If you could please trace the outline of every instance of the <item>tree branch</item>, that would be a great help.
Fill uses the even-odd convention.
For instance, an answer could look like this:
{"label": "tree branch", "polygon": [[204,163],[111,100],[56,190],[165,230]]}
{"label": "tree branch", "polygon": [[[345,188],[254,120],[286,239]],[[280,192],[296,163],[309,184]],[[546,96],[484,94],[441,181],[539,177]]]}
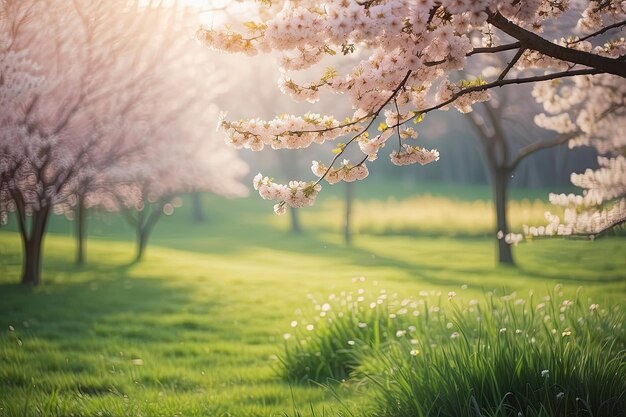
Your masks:
{"label": "tree branch", "polygon": [[120,208],[119,212],[122,216],[128,223],[132,227],[136,227],[138,224],[138,219],[133,216],[131,212],[130,208],[126,208],[121,198],[113,191],[111,191],[111,194],[118,204]]}
{"label": "tree branch", "polygon": [[584,41],[593,37],[598,36],[606,32],[619,27],[624,26],[626,25],[626,20],[624,20],[614,24],[606,26],[595,32],[590,34],[571,42],[568,42],[568,45],[573,45],[580,42]]}
{"label": "tree branch", "polygon": [[[520,48],[522,44],[519,42],[514,42],[512,43],[494,47],[481,47],[475,48],[464,56],[468,57],[477,54],[497,53],[500,52]],[[427,61],[423,63],[425,66],[430,67],[438,65],[445,63],[448,59],[443,59],[436,61]]]}
{"label": "tree branch", "polygon": [[151,209],[151,211],[148,217],[143,224],[141,228],[142,229],[142,233],[149,234],[156,224],[160,218],[163,213],[163,208],[167,201],[171,200],[173,197],[173,195],[168,195],[161,198],[158,203],[154,204]]}
{"label": "tree branch", "polygon": [[482,105],[494,131],[492,138],[492,148],[496,148],[494,151],[500,150],[500,159],[498,162],[497,155],[494,154],[495,161],[498,168],[507,168],[509,155],[508,145],[502,124],[501,119],[497,118],[493,108],[490,103],[483,102]]}
{"label": "tree branch", "polygon": [[[415,115],[399,124],[402,124],[414,119],[420,114],[424,114],[436,110],[452,103],[460,97],[466,94],[474,92],[487,90],[496,87],[501,87],[506,85],[531,83],[575,76],[600,74],[602,71],[598,69],[583,69],[579,70],[570,70],[537,76],[510,79],[506,80],[497,80],[492,82],[463,89],[454,94],[451,98],[428,108],[417,111]],[[395,125],[389,127],[395,127]]]}
{"label": "tree branch", "polygon": [[504,79],[509,72],[514,66],[521,57],[525,51],[527,49],[523,48],[519,48],[512,60],[508,63],[507,67],[502,71],[497,80],[499,81]]}
{"label": "tree branch", "polygon": [[494,53],[516,49],[521,47],[521,42],[513,42],[513,43],[492,47],[478,47],[469,52],[466,56],[471,56],[476,54],[489,53]]}
{"label": "tree branch", "polygon": [[469,122],[471,128],[475,131],[475,135],[483,149],[486,162],[489,170],[495,169],[497,165],[493,147],[494,140],[493,136],[488,133],[484,123],[479,120],[473,112],[463,114]]}
{"label": "tree branch", "polygon": [[602,72],[611,74],[626,78],[626,64],[617,59],[610,58],[586,52],[564,47],[551,42],[511,22],[498,12],[489,15],[488,22],[514,38],[520,41],[522,47],[534,50],[550,57],[572,63],[582,65],[596,69]]}
{"label": "tree branch", "polygon": [[550,140],[546,141],[537,141],[530,144],[520,149],[515,157],[508,166],[509,170],[514,170],[524,158],[540,150],[551,148],[560,145],[577,136],[581,132],[573,132],[575,133],[562,134],[555,137]]}
{"label": "tree branch", "polygon": [[[404,86],[412,73],[412,71],[408,70],[405,76],[386,101],[371,115],[371,119],[367,126],[363,129],[357,134],[352,137],[344,146],[339,153],[337,153],[322,176],[314,183],[314,186],[319,184],[326,176],[331,170],[333,165],[345,151],[349,145],[366,132],[372,125],[376,118],[385,107],[394,99],[396,95]],[[393,127],[399,126],[402,123],[399,123]]]}

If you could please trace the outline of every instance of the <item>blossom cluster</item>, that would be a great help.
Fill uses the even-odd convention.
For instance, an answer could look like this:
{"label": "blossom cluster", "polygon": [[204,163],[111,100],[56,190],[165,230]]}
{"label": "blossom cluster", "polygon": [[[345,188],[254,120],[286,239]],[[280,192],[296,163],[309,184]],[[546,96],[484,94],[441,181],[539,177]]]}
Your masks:
{"label": "blossom cluster", "polygon": [[282,215],[285,211],[285,205],[295,208],[299,208],[312,205],[321,189],[321,185],[315,183],[299,181],[290,181],[287,185],[274,183],[270,178],[266,177],[259,173],[254,177],[253,182],[254,189],[258,191],[260,196],[264,199],[269,200],[278,200],[279,202],[274,207],[275,212]]}
{"label": "blossom cluster", "polygon": [[[447,82],[442,82],[439,89],[437,92],[437,100],[442,103],[452,101],[453,106],[461,113],[468,113],[472,111],[472,103],[488,101],[491,97],[489,91],[485,90],[472,91],[472,92],[464,94],[459,94],[464,90],[484,84],[480,79],[472,82],[462,82],[461,85],[457,85]],[[446,105],[441,109],[445,110],[449,107]]]}
{"label": "blossom cluster", "polygon": [[[626,136],[623,131],[626,124],[626,112],[623,107],[626,102],[626,85],[615,76],[607,75],[573,77],[569,82],[553,81],[536,84],[532,94],[550,116],[542,113],[535,117],[535,121],[539,126],[563,134],[570,134],[574,136],[569,142],[570,147],[586,145],[594,146],[600,154],[607,154],[598,158],[599,169],[588,169],[582,174],[571,173],[572,184],[583,189],[582,195],[550,194],[551,203],[564,208],[563,218],[547,213],[548,224],[541,227],[525,227],[525,234],[533,236],[582,234],[593,236],[626,221],[626,158],[619,153],[626,145]],[[608,56],[613,56],[623,50],[623,39],[610,45],[604,45],[604,50]]]}
{"label": "blossom cluster", "polygon": [[626,159],[623,155],[619,155],[614,158],[599,157],[598,161],[600,168],[596,170],[587,169],[583,174],[571,174],[571,183],[586,190],[584,197],[584,202],[586,206],[596,205],[600,205],[604,202],[617,198],[626,196]]}
{"label": "blossom cluster", "polygon": [[576,234],[594,235],[626,221],[626,162],[626,158],[620,155],[615,158],[599,158],[600,169],[596,170],[589,169],[583,174],[572,174],[572,183],[584,189],[584,195],[567,194],[549,194],[550,202],[555,205],[564,207],[563,219],[546,211],[547,226],[531,227],[525,226],[525,234],[533,236],[567,235]]}
{"label": "blossom cluster", "polygon": [[504,239],[507,244],[509,245],[513,245],[517,246],[521,241],[523,241],[524,237],[522,234],[516,233],[509,233],[505,235],[503,235],[501,231],[498,234],[498,239]]}
{"label": "blossom cluster", "polygon": [[361,151],[367,156],[370,161],[376,160],[378,155],[378,151],[383,147],[388,139],[392,137],[393,133],[393,129],[386,129],[378,135],[370,139],[367,135],[360,135],[358,139],[358,144]]}
{"label": "blossom cluster", "polygon": [[369,174],[367,166],[363,163],[355,165],[351,164],[349,160],[346,159],[342,161],[341,166],[337,168],[327,167],[322,163],[317,161],[313,161],[311,169],[315,175],[321,178],[322,176],[330,184],[334,184],[341,181],[350,182],[365,179]]}
{"label": "blossom cluster", "polygon": [[567,81],[559,80],[548,81],[536,84],[533,90],[533,98],[542,105],[547,114],[539,114],[534,121],[543,128],[561,133],[573,132],[578,133],[569,143],[570,147],[581,146],[595,146],[601,154],[610,153],[614,150],[626,146],[626,136],[623,132],[624,120],[626,116],[624,105],[626,98],[626,85],[616,76],[603,74],[591,76],[579,76],[573,77]]}
{"label": "blossom cluster", "polygon": [[622,2],[604,2],[597,0],[589,1],[589,2],[577,23],[577,30],[584,33],[588,33],[595,32],[603,26],[605,21],[611,20],[614,21],[623,20],[626,9],[626,5]]}
{"label": "blossom cluster", "polygon": [[439,152],[435,149],[427,150],[418,146],[412,146],[405,144],[401,146],[401,150],[392,152],[391,157],[391,162],[397,166],[413,164],[417,162],[421,165],[425,165],[438,160],[439,158]]}
{"label": "blossom cluster", "polygon": [[557,132],[562,134],[567,133],[575,132],[577,130],[577,126],[572,121],[568,113],[562,113],[558,115],[554,116],[549,116],[544,113],[539,113],[534,117],[534,121],[537,126]]}
{"label": "blossom cluster", "polygon": [[267,145],[274,149],[295,149],[308,147],[313,143],[321,144],[362,128],[356,120],[348,120],[341,122],[330,116],[309,113],[303,116],[282,115],[270,121],[265,121],[258,119],[242,120],[232,123],[221,118],[219,126],[226,132],[226,141],[237,149],[245,148],[260,152]]}
{"label": "blossom cluster", "polygon": [[546,211],[546,217],[548,220],[548,224],[544,226],[532,226],[524,225],[524,235],[533,237],[550,236],[558,235],[562,236],[577,235],[595,236],[613,227],[626,221],[626,199],[622,199],[607,208],[594,208],[582,210],[578,210],[574,207],[569,207],[565,209],[562,222],[560,217]]}

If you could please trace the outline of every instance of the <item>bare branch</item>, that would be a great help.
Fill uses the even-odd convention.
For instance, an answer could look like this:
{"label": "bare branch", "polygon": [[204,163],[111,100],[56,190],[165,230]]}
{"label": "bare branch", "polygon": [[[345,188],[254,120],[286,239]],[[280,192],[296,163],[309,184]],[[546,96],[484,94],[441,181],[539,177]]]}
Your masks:
{"label": "bare branch", "polygon": [[537,141],[530,144],[520,149],[517,153],[515,157],[508,166],[508,169],[513,170],[518,166],[520,162],[528,156],[540,150],[548,149],[554,147],[558,146],[565,143],[571,139],[577,136],[581,132],[573,132],[575,133],[562,134],[555,137],[550,140],[541,141]]}
{"label": "bare branch", "polygon": [[519,48],[512,60],[508,63],[507,67],[502,71],[497,80],[503,80],[509,72],[514,66],[521,57],[525,51],[527,49],[523,48]]}

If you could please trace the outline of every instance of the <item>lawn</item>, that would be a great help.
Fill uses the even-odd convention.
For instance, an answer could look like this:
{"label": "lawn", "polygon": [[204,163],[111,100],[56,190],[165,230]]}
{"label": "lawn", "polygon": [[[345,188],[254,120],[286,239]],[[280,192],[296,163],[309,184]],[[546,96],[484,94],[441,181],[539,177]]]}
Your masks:
{"label": "lawn", "polygon": [[[377,205],[388,204],[388,195],[362,193],[366,198],[355,207],[358,233],[351,248],[344,246],[332,216],[340,216],[338,196],[326,199],[302,217],[306,233],[297,236],[287,232],[288,218],[273,218],[270,205],[255,198],[233,201],[206,196],[207,222],[200,224],[192,222],[188,204],[157,226],[143,263],[130,263],[134,250],[131,231],[116,216],[96,215],[91,219],[87,266],[73,266],[74,242],[70,234],[72,224],[56,218],[45,241],[44,284],[35,289],[19,287],[20,247],[19,236],[8,227],[0,230],[0,415],[203,416],[295,415],[294,406],[306,416],[314,409],[319,414],[349,407],[354,413],[367,412],[367,387],[347,382],[331,389],[282,379],[278,356],[283,355],[284,334],[291,331],[290,323],[315,309],[309,299],[320,299],[332,293],[357,290],[352,278],[364,276],[368,284],[406,298],[426,291],[435,300],[453,290],[462,301],[482,297],[486,291],[545,294],[561,282],[566,295],[575,293],[582,285],[585,303],[593,301],[603,306],[623,305],[626,293],[626,238],[611,237],[594,241],[553,239],[524,243],[515,250],[520,268],[494,268],[494,243],[483,235],[487,226],[470,225],[465,232],[454,224],[448,233],[442,233],[443,219],[430,229],[411,219],[403,226],[386,227],[382,222],[367,228],[369,217],[374,225]],[[459,219],[471,219],[486,210],[484,203],[463,202],[437,197],[401,201],[404,210],[419,210],[420,205],[460,206]],[[519,203],[521,208],[536,205],[535,212],[543,209],[542,203]]]}

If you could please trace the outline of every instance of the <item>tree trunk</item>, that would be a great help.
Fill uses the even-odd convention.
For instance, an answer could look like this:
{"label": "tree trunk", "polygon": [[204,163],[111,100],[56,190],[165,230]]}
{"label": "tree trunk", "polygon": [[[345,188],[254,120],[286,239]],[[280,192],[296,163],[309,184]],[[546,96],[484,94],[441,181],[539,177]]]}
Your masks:
{"label": "tree trunk", "polygon": [[137,232],[137,249],[135,258],[135,262],[140,262],[143,258],[148,238],[148,232],[139,226],[138,225]]}
{"label": "tree trunk", "polygon": [[85,262],[85,245],[86,223],[86,211],[84,201],[84,196],[80,195],[79,194],[77,203],[76,220],[76,242],[77,246],[76,259],[76,265],[83,265]]}
{"label": "tree trunk", "polygon": [[291,232],[295,234],[299,234],[303,231],[302,230],[300,223],[298,210],[294,208],[289,208],[290,216],[291,228]]}
{"label": "tree trunk", "polygon": [[166,198],[157,205],[152,207],[150,212],[146,219],[144,211],[140,211],[138,214],[136,226],[137,242],[137,251],[135,259],[135,263],[142,260],[148,240],[150,234],[157,222],[161,217],[164,201],[169,201],[171,198]]}
{"label": "tree trunk", "polygon": [[351,219],[352,212],[353,194],[353,182],[346,182],[345,195],[345,202],[344,225],[343,232],[346,245],[350,245],[352,240]]}
{"label": "tree trunk", "polygon": [[23,267],[21,280],[21,284],[36,286],[41,283],[41,265],[43,240],[46,230],[49,213],[49,209],[45,208],[35,213],[32,218],[30,237],[26,230],[22,234],[22,238],[24,246],[23,263]]}
{"label": "tree trunk", "polygon": [[496,214],[496,242],[498,258],[498,264],[515,266],[512,253],[511,246],[505,242],[505,237],[509,232],[507,216],[507,190],[510,171],[505,168],[500,167],[493,170],[493,195]]}
{"label": "tree trunk", "polygon": [[200,223],[204,222],[206,218],[203,210],[202,203],[201,194],[198,192],[194,192],[190,195],[192,196],[193,220],[196,222]]}

